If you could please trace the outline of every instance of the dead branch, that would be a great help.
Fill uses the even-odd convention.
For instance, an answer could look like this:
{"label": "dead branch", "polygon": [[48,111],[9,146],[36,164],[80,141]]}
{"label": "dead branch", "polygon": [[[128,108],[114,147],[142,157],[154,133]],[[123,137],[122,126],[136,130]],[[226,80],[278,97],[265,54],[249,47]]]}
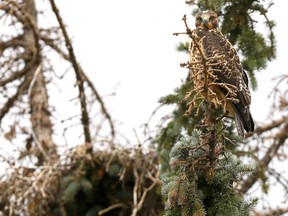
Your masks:
{"label": "dead branch", "polygon": [[[6,11],[7,14],[11,14],[15,16],[19,22],[21,22],[26,30],[28,29],[32,32],[34,40],[33,39],[34,45],[35,50],[37,51],[33,52],[34,55],[32,59],[35,59],[36,57],[40,52],[39,36],[39,32],[34,17],[36,17],[36,11],[33,11],[31,6],[31,2],[28,2],[28,1],[23,4],[19,4],[18,2],[5,0],[6,1],[1,9],[5,11]],[[25,7],[26,4],[30,4],[26,8]],[[29,8],[29,11],[27,11],[27,8]],[[25,35],[22,36],[25,37]]]}
{"label": "dead branch", "polygon": [[0,110],[0,123],[3,118],[9,111],[14,105],[17,100],[21,95],[25,93],[25,91],[29,85],[30,81],[27,77],[26,78],[17,88],[17,90],[15,94],[9,98],[2,108]]}
{"label": "dead branch", "polygon": [[184,22],[186,28],[186,32],[189,36],[190,37],[192,38],[192,32],[190,28],[188,27],[186,14],[185,14],[182,19]]}
{"label": "dead branch", "polygon": [[[263,168],[264,169],[268,169],[268,166],[269,164],[277,153],[280,147],[284,145],[286,140],[288,137],[288,123],[286,123],[283,127],[275,136],[274,142],[271,145],[266,152],[263,158],[258,162],[257,167]],[[258,173],[259,172],[256,172],[252,174],[241,184],[240,188],[242,188],[239,191],[244,194],[252,187],[259,178]]]}
{"label": "dead branch", "polygon": [[0,86],[3,87],[7,84],[12,82],[18,79],[19,79],[25,75],[31,70],[32,66],[31,62],[30,64],[29,62],[22,70],[14,72],[13,74],[6,79],[4,80],[0,80]]}
{"label": "dead branch", "polygon": [[[197,117],[202,104],[204,104],[206,108],[206,114],[205,112],[204,122],[205,134],[203,138],[203,144],[207,145],[207,152],[206,156],[202,158],[202,162],[208,159],[209,163],[208,169],[214,169],[214,163],[217,158],[218,152],[217,142],[216,141],[219,134],[216,129],[217,118],[213,110],[218,107],[218,105],[226,104],[226,101],[219,101],[216,94],[212,91],[213,86],[219,86],[226,89],[230,97],[235,96],[234,89],[235,87],[228,86],[222,83],[215,82],[214,70],[209,67],[215,66],[221,63],[220,62],[212,63],[217,59],[221,60],[224,56],[220,56],[209,58],[207,58],[204,52],[200,47],[199,43],[193,35],[194,29],[192,32],[187,23],[187,19],[185,14],[182,19],[184,22],[186,29],[186,33],[192,40],[192,42],[198,50],[201,55],[201,60],[197,62],[189,62],[180,64],[181,67],[186,67],[190,69],[190,79],[197,82],[197,77],[199,73],[203,73],[204,77],[204,81],[203,85],[197,86],[192,91],[188,92],[183,100],[187,102],[190,97],[193,96],[192,100],[187,103],[188,108],[183,116],[189,116],[195,106],[197,107],[196,114]],[[201,68],[201,70],[193,74],[193,66],[196,67]],[[198,96],[203,100],[199,103],[201,104],[197,104]],[[174,35],[183,34],[181,33],[174,33]],[[225,106],[223,106],[224,111],[225,113]],[[196,161],[193,166],[197,163]],[[195,94],[194,96],[191,95]],[[201,161],[198,162],[201,163]]]}
{"label": "dead branch", "polygon": [[156,186],[160,184],[160,171],[159,169],[155,177],[155,178],[150,174],[152,173],[149,173],[150,177],[151,181],[152,179],[152,183],[148,188],[144,188],[144,190],[140,199],[138,203],[136,203],[136,206],[134,206],[133,210],[131,215],[134,216],[136,216],[139,211],[143,206],[143,204],[149,191],[153,190]]}
{"label": "dead branch", "polygon": [[275,120],[274,119],[271,123],[265,124],[267,125],[258,126],[253,133],[247,133],[246,137],[250,137],[254,135],[255,134],[259,135],[258,136],[265,132],[269,131],[280,126],[284,123],[288,121],[288,116],[285,116],[279,119]]}
{"label": "dead branch", "polygon": [[272,209],[267,211],[259,212],[261,211],[256,211],[254,212],[255,216],[280,216],[286,214],[284,213],[288,213],[288,208],[275,208],[277,209]]}
{"label": "dead branch", "polygon": [[100,216],[105,214],[112,210],[116,209],[117,208],[126,208],[127,206],[125,204],[121,203],[116,203],[118,204],[114,204],[104,209],[99,211],[98,214]]}
{"label": "dead branch", "polygon": [[[78,65],[79,71],[81,73],[82,79],[87,82],[88,85],[94,94],[100,105],[101,109],[102,112],[108,121],[110,126],[112,138],[116,137],[115,136],[115,129],[114,124],[112,118],[107,109],[100,95],[92,81],[89,78],[84,71],[80,65]],[[70,56],[68,55],[52,41],[48,38],[43,36],[41,36],[41,39],[49,46],[58,53],[66,60],[70,62],[72,62]]]}
{"label": "dead branch", "polygon": [[50,3],[53,11],[56,17],[62,31],[65,41],[66,47],[68,51],[76,77],[77,81],[77,84],[79,92],[79,97],[81,108],[81,113],[82,117],[81,120],[83,128],[85,140],[86,143],[91,143],[91,135],[89,125],[90,127],[89,117],[87,109],[86,96],[84,86],[84,80],[79,68],[79,65],[75,56],[73,47],[72,45],[65,26],[60,15],[59,10],[56,5],[54,0],[50,0]]}
{"label": "dead branch", "polygon": [[19,35],[15,37],[14,37],[9,40],[5,41],[0,41],[0,54],[1,54],[8,48],[13,48],[15,49],[17,47],[24,47],[25,45],[23,41],[23,35]]}

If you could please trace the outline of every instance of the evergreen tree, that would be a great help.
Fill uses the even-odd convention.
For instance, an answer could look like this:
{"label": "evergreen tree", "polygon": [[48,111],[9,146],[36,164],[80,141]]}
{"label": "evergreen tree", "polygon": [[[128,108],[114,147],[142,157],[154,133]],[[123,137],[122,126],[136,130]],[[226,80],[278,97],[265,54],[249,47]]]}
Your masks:
{"label": "evergreen tree", "polygon": [[[232,122],[223,118],[223,109],[213,109],[207,98],[199,97],[193,86],[193,81],[188,80],[172,94],[164,97],[159,101],[163,104],[178,104],[173,113],[173,118],[160,131],[156,141],[160,152],[163,184],[162,193],[166,199],[165,210],[165,215],[249,215],[250,208],[255,204],[256,199],[247,202],[233,186],[239,182],[240,176],[253,170],[253,166],[243,165],[237,157],[239,144],[245,142],[233,132],[234,126]],[[238,50],[243,56],[242,66],[248,72],[253,87],[256,88],[255,71],[266,66],[267,61],[275,57],[275,44],[273,30],[274,24],[266,17],[267,9],[257,1],[196,1],[190,1],[189,4],[194,6],[193,15],[198,8],[216,10],[222,21],[222,31],[233,45],[237,45]],[[266,24],[269,28],[268,41],[254,29],[254,21],[251,17],[251,11],[258,12],[266,18]],[[179,43],[178,51],[188,51],[188,43]]]}

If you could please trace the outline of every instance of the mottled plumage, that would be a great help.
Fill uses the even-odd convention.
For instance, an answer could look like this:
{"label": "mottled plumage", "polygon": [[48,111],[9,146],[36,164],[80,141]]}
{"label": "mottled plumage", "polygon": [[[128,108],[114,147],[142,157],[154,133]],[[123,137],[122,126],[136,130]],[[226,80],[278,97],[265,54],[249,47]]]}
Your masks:
{"label": "mottled plumage", "polygon": [[239,135],[244,136],[244,129],[248,132],[254,131],[254,123],[249,108],[251,101],[251,97],[248,85],[248,79],[246,74],[241,65],[238,55],[230,42],[225,37],[218,28],[218,20],[216,12],[210,11],[201,11],[196,14],[196,29],[192,31],[192,38],[189,50],[190,50],[190,76],[193,80],[196,89],[203,89],[204,83],[204,78],[205,70],[208,71],[207,82],[209,86],[208,96],[213,106],[217,107],[222,106],[227,115],[235,119],[236,124]]}

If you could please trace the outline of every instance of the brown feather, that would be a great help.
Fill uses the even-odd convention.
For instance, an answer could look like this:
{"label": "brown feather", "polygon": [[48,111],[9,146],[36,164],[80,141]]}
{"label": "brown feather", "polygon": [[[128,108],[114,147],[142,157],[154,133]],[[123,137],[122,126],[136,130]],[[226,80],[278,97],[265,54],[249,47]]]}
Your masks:
{"label": "brown feather", "polygon": [[[217,95],[216,99],[214,94],[210,95],[212,103],[217,107],[221,103],[225,111],[228,111],[228,116],[234,118],[239,135],[244,136],[244,129],[248,132],[254,131],[254,123],[249,109],[251,101],[251,96],[248,85],[248,77],[243,69],[239,58],[236,51],[232,45],[220,31],[217,27],[218,25],[217,15],[215,19],[215,13],[210,11],[206,11],[196,14],[196,24],[197,28],[192,32],[192,40],[190,46],[190,62],[194,64],[191,64],[191,78],[194,79],[194,83],[196,88],[204,85],[204,65],[194,63],[197,62],[201,62],[203,58],[202,54],[203,52],[205,58],[207,59],[208,71],[212,72],[212,74],[207,81],[210,83],[218,83],[218,85],[213,85],[212,91]],[[209,19],[208,16],[213,16],[213,19]],[[200,23],[202,19],[204,23]],[[198,49],[202,49],[202,53]]]}

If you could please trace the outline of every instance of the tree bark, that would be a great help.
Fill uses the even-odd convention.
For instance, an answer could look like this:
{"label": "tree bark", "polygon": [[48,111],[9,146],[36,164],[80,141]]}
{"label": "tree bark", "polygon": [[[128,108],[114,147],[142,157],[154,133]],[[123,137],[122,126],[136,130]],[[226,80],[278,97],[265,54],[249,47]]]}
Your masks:
{"label": "tree bark", "polygon": [[28,90],[28,95],[30,106],[30,119],[32,127],[32,136],[37,147],[37,151],[36,155],[38,159],[38,163],[42,164],[45,158],[50,159],[56,156],[56,146],[53,141],[52,136],[52,125],[51,121],[48,101],[48,97],[45,78],[43,72],[41,50],[39,43],[39,31],[37,25],[37,13],[34,0],[24,0],[24,9],[27,15],[28,22],[24,26],[24,33],[25,55],[30,57],[25,63],[27,65],[31,61],[33,62],[30,71],[27,75],[30,80],[30,84]]}

